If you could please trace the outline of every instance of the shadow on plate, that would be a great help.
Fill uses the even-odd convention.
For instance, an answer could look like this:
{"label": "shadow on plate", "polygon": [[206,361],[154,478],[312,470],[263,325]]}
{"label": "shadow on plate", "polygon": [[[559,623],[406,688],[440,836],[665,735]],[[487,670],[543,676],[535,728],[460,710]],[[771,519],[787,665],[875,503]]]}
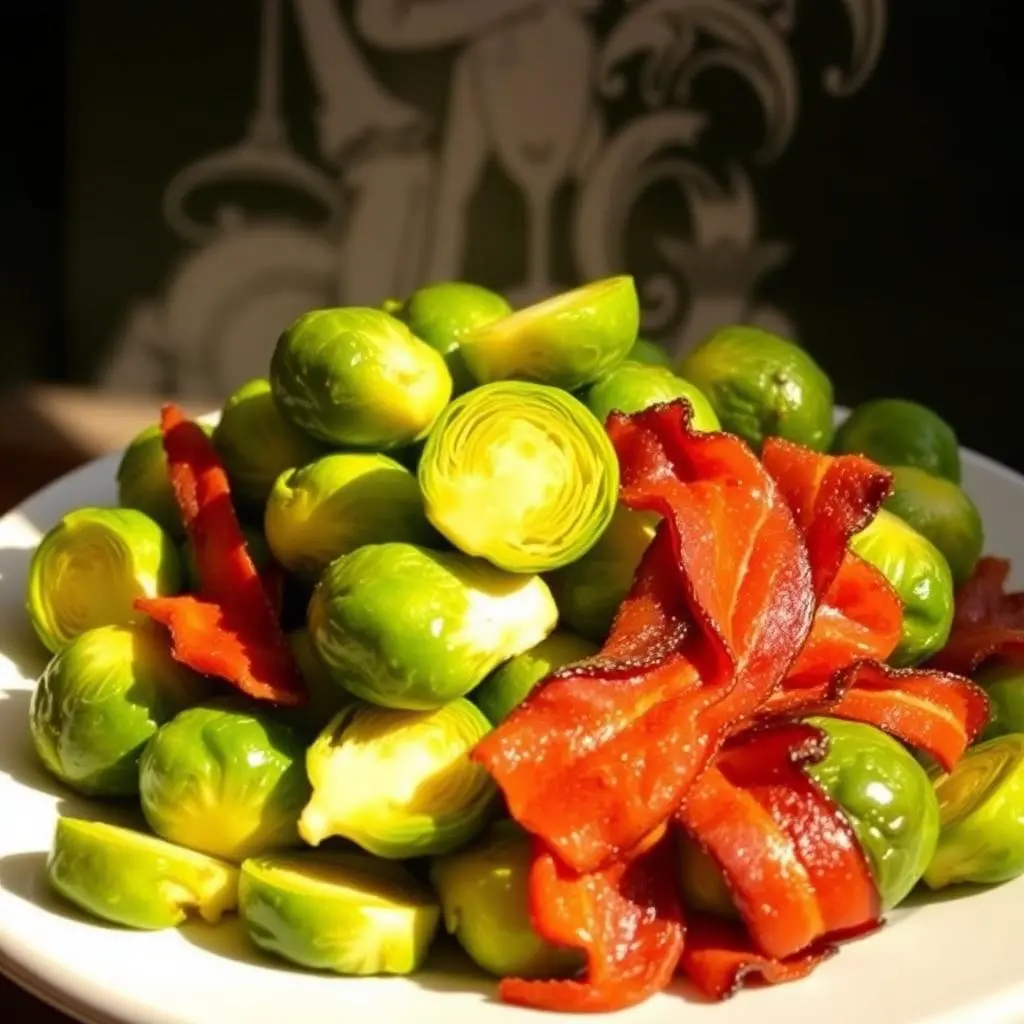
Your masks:
{"label": "shadow on plate", "polygon": [[964,883],[935,891],[928,889],[922,885],[914,889],[900,905],[900,910],[910,910],[923,908],[935,904],[969,898],[990,891],[994,886],[977,885]]}
{"label": "shadow on plate", "polygon": [[264,952],[249,939],[242,921],[234,914],[224,917],[220,922],[214,925],[198,920],[190,920],[178,928],[178,932],[186,942],[206,952],[223,958],[258,967],[289,972],[302,971],[297,967]]}

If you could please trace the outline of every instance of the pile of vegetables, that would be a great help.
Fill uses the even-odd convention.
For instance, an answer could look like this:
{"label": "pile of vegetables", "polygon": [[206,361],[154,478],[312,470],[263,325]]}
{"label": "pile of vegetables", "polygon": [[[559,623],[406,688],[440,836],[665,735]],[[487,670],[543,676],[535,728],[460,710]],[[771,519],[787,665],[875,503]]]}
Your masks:
{"label": "pile of vegetables", "polygon": [[641,1002],[682,974],[713,1000],[757,977],[772,984],[802,978],[846,940],[871,930],[917,886],[1002,882],[1024,872],[1024,595],[1006,594],[1007,563],[982,556],[983,524],[961,481],[956,435],[934,412],[903,399],[864,403],[835,431],[831,382],[806,351],[748,326],[719,330],[673,370],[658,348],[638,338],[639,306],[633,280],[616,276],[514,312],[500,295],[466,282],[435,283],[382,307],[310,311],[281,335],[266,379],[249,382],[228,399],[212,431],[171,406],[125,450],[117,476],[120,507],[72,510],[41,539],[30,568],[26,609],[51,658],[31,699],[30,732],[42,764],[65,784],[98,800],[137,800],[150,832],[60,818],[46,870],[58,892],[100,918],[140,930],[173,927],[195,914],[212,923],[236,909],[255,944],[303,967],[354,975],[415,972],[443,928],[513,1003],[563,1011],[611,1011]]}

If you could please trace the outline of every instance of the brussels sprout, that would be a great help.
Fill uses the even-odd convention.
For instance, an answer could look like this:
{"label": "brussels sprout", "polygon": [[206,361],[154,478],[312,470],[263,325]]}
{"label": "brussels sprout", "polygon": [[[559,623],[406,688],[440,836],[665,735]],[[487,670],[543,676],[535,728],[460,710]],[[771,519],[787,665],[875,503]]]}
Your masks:
{"label": "brussels sprout", "polygon": [[36,633],[47,649],[54,653],[86,630],[105,625],[125,625],[145,618],[134,606],[136,598],[171,595],[181,591],[182,570],[173,539],[153,520],[138,510],[86,507],[68,513],[43,536],[33,554],[28,571],[26,609]]}
{"label": "brussels sprout", "polygon": [[108,796],[131,795],[138,792],[138,765],[142,749],[158,727],[205,696],[206,686],[202,679],[172,659],[165,636],[153,625],[97,627],[79,635],[52,658],[33,691],[30,704],[30,734],[39,758],[52,775],[81,793]]}
{"label": "brussels sprout", "polygon": [[639,336],[627,355],[627,360],[653,366],[660,366],[671,369],[672,365],[671,359],[665,347]]}
{"label": "brussels sprout", "polygon": [[705,395],[693,385],[665,368],[628,361],[621,364],[606,377],[591,387],[586,396],[586,404],[597,419],[604,423],[613,410],[628,414],[640,411],[650,406],[683,398],[688,402],[692,410],[691,426],[697,431],[716,431],[722,429],[718,418]]}
{"label": "brussels sprout", "polygon": [[439,924],[440,910],[432,894],[418,883],[402,865],[355,853],[307,853],[288,856],[268,856],[246,860],[242,866],[239,893],[239,912],[249,935],[257,946],[301,966],[346,975],[410,974],[422,965]]}
{"label": "brussels sprout", "polygon": [[776,335],[753,327],[733,326],[720,329],[690,352],[681,363],[678,372],[706,395],[725,429],[745,439],[755,450],[759,451],[766,437],[777,436],[819,451],[826,451],[833,436],[833,390],[829,378],[806,351]]}
{"label": "brussels sprout", "polygon": [[462,337],[460,350],[471,375],[480,384],[513,379],[533,381],[570,390],[582,388],[600,379],[624,360],[636,341],[640,316],[639,301],[633,278],[629,276],[617,276],[593,282],[527,307],[468,333]]}
{"label": "brussels sprout", "polygon": [[250,709],[244,702],[228,698],[189,708],[161,727],[145,747],[139,764],[139,787],[143,813],[152,830],[163,838],[188,848],[236,862],[270,849],[298,842],[297,819],[311,792],[303,764],[306,747],[301,731],[269,711]]}
{"label": "brussels sprout", "polygon": [[554,671],[564,666],[597,654],[597,645],[571,633],[555,632],[532,648],[510,659],[493,672],[472,692],[472,699],[495,726],[523,701],[536,685]]}
{"label": "brussels sprout", "polygon": [[850,549],[880,570],[898,594],[903,604],[901,639],[889,662],[897,666],[908,666],[922,662],[944,646],[951,630],[954,611],[954,586],[949,566],[941,552],[928,540],[898,517],[882,509],[870,524],[851,539]]}
{"label": "brussels sprout", "polygon": [[512,313],[512,307],[504,297],[480,285],[459,281],[446,281],[426,285],[413,292],[405,301],[386,310],[408,325],[412,332],[443,355],[453,379],[453,394],[458,395],[475,386],[475,381],[466,367],[459,349],[460,341],[466,334]]}
{"label": "brussels sprout", "polygon": [[308,623],[314,645],[334,680],[355,695],[382,706],[415,710],[435,708],[469,692],[502,662],[540,643],[555,627],[558,612],[549,589],[540,577],[506,574],[483,561],[453,552],[436,552],[406,544],[367,545],[333,562],[325,571],[310,601]]}
{"label": "brussels sprout", "polygon": [[400,321],[379,309],[353,307],[312,311],[300,317],[281,335],[271,359],[270,381],[275,402],[284,416],[311,436],[329,444],[382,450],[405,446],[425,436],[452,393],[452,379],[441,354],[419,339]]}
{"label": "brussels sprout", "polygon": [[54,889],[71,902],[96,917],[133,929],[158,930],[178,926],[194,912],[209,923],[217,923],[224,914],[236,908],[238,891],[238,869],[232,865],[133,830],[94,821],[62,817],[58,821],[54,839],[47,861],[47,878]]}
{"label": "brussels sprout", "polygon": [[430,880],[440,897],[446,930],[455,937],[471,958],[481,969],[499,977],[548,978],[570,975],[586,964],[581,951],[553,945],[540,937],[531,924],[527,886],[532,857],[530,837],[509,819],[492,824],[483,836],[470,846],[433,860],[430,869]]}
{"label": "brussels sprout", "polygon": [[305,724],[317,733],[342,709],[356,699],[334,681],[314,647],[308,631],[304,626],[288,632],[287,638],[291,652],[306,686],[308,698],[306,703],[295,712]]}
{"label": "brussels sprout", "polygon": [[232,493],[238,505],[244,508],[261,509],[278,477],[284,472],[312,461],[325,453],[325,447],[281,415],[274,400],[268,379],[258,378],[247,382],[230,395],[225,403],[218,423],[213,433],[213,442],[228,475]]}
{"label": "brussels sprout", "polygon": [[836,453],[860,453],[885,466],[912,466],[959,484],[961,476],[960,452],[955,432],[941,417],[923,405],[905,399],[875,399],[858,405],[836,431],[833,449]]}
{"label": "brussels sprout", "polygon": [[329,563],[363,545],[393,541],[426,544],[438,539],[426,518],[417,477],[398,462],[383,454],[341,453],[326,456],[300,468],[284,472],[275,483],[267,503],[264,520],[265,536],[278,563],[309,582],[315,582]]}
{"label": "brussels sprout", "polygon": [[828,754],[823,760],[806,768],[809,775],[838,803],[850,821],[871,866],[883,911],[899,904],[917,884],[935,851],[939,833],[939,808],[929,776],[907,748],[874,727],[861,723],[821,717],[808,720],[827,734],[829,742]]}
{"label": "brussels sprout", "polygon": [[[273,562],[273,557],[262,529],[242,522],[241,528],[249,556],[258,572],[264,572]],[[197,594],[201,589],[201,582],[191,539],[185,538],[179,548],[185,591]]]}
{"label": "brussels sprout", "polygon": [[[185,531],[180,512],[169,477],[161,428],[156,423],[139,433],[125,448],[116,473],[119,506],[133,508],[147,515],[174,537],[182,537]],[[209,436],[213,429],[206,425],[200,426]]]}
{"label": "brussels sprout", "polygon": [[498,792],[486,770],[468,758],[471,750],[491,727],[477,707],[461,698],[433,711],[401,711],[357,703],[341,711],[309,748],[306,769],[314,791],[299,820],[301,838],[314,847],[333,835],[349,840],[375,855],[393,860],[447,853],[475,837],[485,827]]}
{"label": "brussels sprout", "polygon": [[951,773],[938,775],[934,783],[940,809],[941,828],[937,850],[923,876],[925,884],[934,891],[958,883],[995,884],[1008,881],[1024,873],[1024,734],[1011,733],[988,740],[969,749]]}
{"label": "brussels sprout", "polygon": [[617,610],[631,588],[636,570],[646,549],[654,538],[659,519],[655,514],[633,511],[621,505],[616,508],[611,522],[594,547],[578,560],[552,574],[549,579],[562,622],[580,635],[597,643],[603,642],[608,633]]}
{"label": "brussels sprout", "polygon": [[738,912],[731,893],[718,866],[708,853],[694,839],[682,834],[679,839],[679,877],[680,891],[685,905],[690,909],[726,917],[738,917]]}
{"label": "brussels sprout", "polygon": [[564,391],[538,384],[513,381],[485,385],[458,398],[442,414],[426,445],[417,470],[429,520],[457,547],[471,555],[484,557],[499,567],[518,572],[544,572],[573,562],[590,549],[608,524],[616,504],[619,481],[618,458],[601,424],[579,401]]}
{"label": "brussels sprout", "polygon": [[990,704],[989,720],[980,737],[981,741],[1012,733],[1024,733],[1024,666],[1019,665],[994,663],[986,666],[975,676],[975,681],[985,688]]}
{"label": "brussels sprout", "polygon": [[951,481],[911,466],[890,466],[893,477],[893,493],[883,506],[902,519],[933,543],[945,557],[949,565],[956,585],[962,584],[971,576],[984,547],[983,523],[977,506],[961,487]]}

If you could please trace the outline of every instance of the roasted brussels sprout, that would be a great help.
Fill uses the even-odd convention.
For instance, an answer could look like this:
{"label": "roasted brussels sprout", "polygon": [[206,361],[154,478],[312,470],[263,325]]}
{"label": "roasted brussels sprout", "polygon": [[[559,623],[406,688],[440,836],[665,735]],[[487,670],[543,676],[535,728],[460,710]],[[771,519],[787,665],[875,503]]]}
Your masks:
{"label": "roasted brussels sprout", "polygon": [[639,300],[632,276],[617,276],[593,282],[522,309],[467,333],[461,340],[460,351],[473,378],[481,384],[514,379],[532,381],[570,390],[582,388],[600,379],[626,358],[636,341],[640,316]]}
{"label": "roasted brussels sprout", "polygon": [[228,475],[233,498],[242,509],[261,510],[276,480],[287,470],[302,466],[324,454],[326,447],[281,415],[274,400],[268,379],[258,378],[247,382],[230,395],[223,407],[219,421],[213,433],[213,442]]}
{"label": "roasted brussels sprout", "polygon": [[802,348],[767,331],[745,326],[730,326],[717,331],[689,353],[680,364],[679,373],[707,396],[725,430],[743,437],[755,450],[759,451],[766,437],[777,436],[819,451],[827,450],[833,436],[833,390],[830,380],[813,358]]}
{"label": "roasted brussels sprout", "polygon": [[671,369],[672,363],[670,356],[663,346],[639,336],[627,355],[627,360],[653,366],[660,366]]}
{"label": "roasted brussels sprout", "polygon": [[298,824],[302,838],[314,847],[333,835],[348,839],[376,856],[394,860],[447,853],[471,840],[485,828],[498,791],[485,769],[469,759],[469,752],[491,727],[477,706],[461,698],[433,711],[399,711],[359,703],[342,710],[309,748],[306,769],[314,790]]}
{"label": "roasted brussels sprout", "polygon": [[[133,508],[147,515],[172,536],[177,538],[184,535],[184,526],[169,477],[161,429],[156,423],[138,434],[125,448],[116,473],[119,506]],[[201,424],[202,429],[208,434],[212,434],[212,427]]]}
{"label": "roasted brussels sprout", "polygon": [[153,520],[138,510],[86,507],[67,513],[45,534],[34,551],[28,573],[26,605],[28,614],[39,639],[53,653],[87,630],[98,626],[130,624],[145,617],[133,607],[136,598],[171,595],[180,592],[183,572],[173,539]]}
{"label": "roasted brussels sprout", "polygon": [[465,365],[458,346],[462,337],[474,330],[510,314],[513,308],[503,296],[479,285],[461,281],[445,281],[426,285],[416,290],[403,303],[396,303],[386,310],[408,325],[413,334],[438,351],[445,359],[453,379],[453,394],[458,395],[474,386],[475,382]]}
{"label": "roasted brussels sprout", "polygon": [[654,537],[659,519],[655,514],[634,511],[620,505],[616,509],[611,522],[594,547],[578,560],[550,575],[548,579],[559,610],[561,621],[572,630],[597,643],[605,640],[619,606],[630,590],[636,570],[644,553]]}
{"label": "roasted brussels sprout", "polygon": [[130,795],[138,792],[138,763],[143,748],[158,727],[206,696],[206,685],[202,679],[172,659],[165,636],[155,625],[102,626],[80,634],[53,657],[34,688],[30,704],[30,735],[41,762],[58,779],[82,793],[106,796]]}
{"label": "roasted brussels sprout", "polygon": [[96,821],[60,817],[47,861],[47,877],[54,890],[91,915],[126,927],[145,930],[158,930],[178,926],[194,913],[209,923],[217,923],[223,915],[237,907],[238,870],[235,866],[139,832]]}
{"label": "roasted brussels sprout", "polygon": [[944,646],[951,630],[954,610],[954,588],[951,572],[944,557],[932,543],[898,517],[882,509],[870,524],[850,540],[851,550],[879,569],[898,594],[903,604],[901,641],[889,661],[895,666],[908,666],[922,662]]}
{"label": "roasted brussels sprout", "polygon": [[968,749],[951,773],[938,775],[935,782],[941,817],[941,828],[937,850],[924,874],[924,881],[933,891],[958,883],[996,884],[1008,881],[1024,873],[1024,734],[1010,733],[988,740]]}
{"label": "roasted brussels sprout", "polygon": [[1011,733],[1024,733],[1024,665],[994,663],[981,668],[974,680],[985,688],[990,704],[989,720],[980,737],[982,741]]}
{"label": "roasted brussels sprout", "polygon": [[961,487],[949,480],[911,466],[890,466],[893,477],[893,492],[884,507],[902,519],[933,543],[949,563],[955,585],[960,585],[971,576],[984,547],[983,523],[977,506]]}
{"label": "roasted brussels sprout", "polygon": [[558,612],[549,589],[540,577],[502,573],[486,562],[453,552],[437,552],[406,544],[367,545],[333,562],[324,572],[309,604],[308,625],[314,646],[334,680],[356,696],[382,706],[415,710],[436,708],[469,692],[503,661],[535,646],[554,629]]}
{"label": "roasted brussels sprout", "polygon": [[315,438],[331,445],[386,450],[410,444],[425,436],[451,395],[453,381],[441,354],[414,336],[402,322],[379,309],[353,307],[312,311],[300,317],[280,337],[271,360],[270,381],[275,402],[285,418]]}
{"label": "roasted brussels sprout", "polygon": [[287,638],[292,655],[306,685],[308,700],[294,712],[308,729],[318,734],[338,712],[357,699],[334,681],[313,645],[309,632],[304,626],[288,632]]}
{"label": "roasted brussels sprout", "polygon": [[549,978],[571,975],[585,964],[581,951],[553,945],[542,938],[531,925],[527,885],[532,856],[530,837],[509,819],[493,823],[485,834],[470,846],[432,860],[429,879],[440,897],[445,926],[480,968],[498,977]]}
{"label": "roasted brussels sprout", "polygon": [[570,633],[558,631],[552,634],[532,648],[510,659],[489,675],[472,693],[471,698],[484,713],[493,725],[497,725],[516,707],[521,704],[536,685],[553,671],[596,654],[598,649],[596,644]]}
{"label": "roasted brussels sprout", "polygon": [[446,408],[430,435],[419,463],[418,475],[429,520],[450,542],[468,554],[483,557],[501,568],[518,572],[544,572],[575,561],[594,545],[613,515],[620,477],[616,454],[600,422],[576,398],[556,388],[526,382],[510,381],[486,385],[465,394]]}
{"label": "roasted brussels sprout", "polygon": [[306,746],[301,730],[268,711],[249,708],[243,701],[227,697],[188,709],[160,728],[145,747],[139,764],[139,787],[143,813],[152,830],[168,841],[233,862],[298,841],[297,819],[311,792],[304,768]]}
{"label": "roasted brussels sprout", "polygon": [[440,912],[433,894],[420,885],[402,865],[355,853],[310,853],[287,856],[267,856],[245,860],[242,866],[239,893],[239,912],[250,938],[260,947],[300,966],[348,975],[410,974],[422,965],[439,924]]}
{"label": "roasted brussels sprout", "polygon": [[277,480],[267,502],[264,521],[265,536],[276,561],[308,582],[315,582],[329,563],[361,546],[390,541],[401,541],[427,545],[439,539],[427,520],[416,475],[386,455],[365,453],[330,454],[299,468],[284,472]]}
{"label": "roasted brussels sprout", "polygon": [[604,423],[613,410],[628,414],[637,412],[656,404],[684,398],[692,409],[691,428],[700,431],[716,431],[721,429],[721,425],[708,399],[698,388],[665,368],[626,361],[589,389],[585,400],[588,407],[598,420]]}
{"label": "roasted brussels sprout", "polygon": [[912,466],[959,484],[961,476],[960,452],[955,432],[941,417],[923,405],[909,400],[884,398],[871,400],[858,405],[838,428],[833,446],[834,452],[862,454],[884,466]]}

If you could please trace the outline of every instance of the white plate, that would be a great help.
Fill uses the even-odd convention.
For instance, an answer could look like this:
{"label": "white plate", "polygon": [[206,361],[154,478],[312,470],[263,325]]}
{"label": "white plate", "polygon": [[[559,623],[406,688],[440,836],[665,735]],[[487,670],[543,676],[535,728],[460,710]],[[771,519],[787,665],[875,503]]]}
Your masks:
{"label": "white plate", "polygon": [[[266,958],[250,947],[234,919],[214,928],[199,924],[165,932],[137,933],[97,925],[65,907],[48,892],[43,875],[45,857],[58,813],[96,815],[98,806],[66,793],[42,772],[29,745],[27,716],[30,687],[45,659],[31,634],[22,606],[25,572],[30,552],[42,532],[73,506],[115,503],[115,455],[88,465],[53,484],[0,521],[0,969],[45,1000],[89,1024],[279,1024],[296,1018],[303,1024],[445,1022],[449,1024],[521,1024],[546,1017],[495,1002],[492,984],[453,960],[454,971],[435,970],[413,979],[343,979],[302,972]],[[1024,879],[965,898],[939,900],[902,909],[879,934],[849,945],[806,980],[777,988],[750,990],[719,1006],[686,1004],[686,993],[668,992],[631,1011],[597,1018],[618,1024],[674,1024],[682,1020],[734,1024],[756,1017],[760,1022],[826,1021],[830,1024],[903,1024],[907,1022],[995,1024],[1024,1021],[1024,957],[1020,940],[1024,923]],[[1024,479],[986,458],[967,452],[964,457],[965,486],[981,506],[988,532],[987,550],[1016,560],[1016,586],[1024,582]]]}

